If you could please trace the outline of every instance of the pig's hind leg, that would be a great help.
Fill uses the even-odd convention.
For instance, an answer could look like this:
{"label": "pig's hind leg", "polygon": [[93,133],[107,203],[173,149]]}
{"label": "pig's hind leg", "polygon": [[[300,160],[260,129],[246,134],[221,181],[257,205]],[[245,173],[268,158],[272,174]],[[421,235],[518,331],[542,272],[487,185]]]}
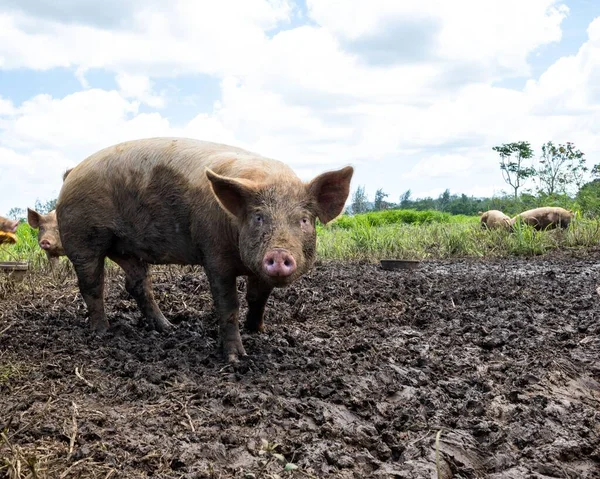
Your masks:
{"label": "pig's hind leg", "polygon": [[89,257],[85,258],[77,257],[72,262],[77,275],[80,291],[88,309],[90,324],[91,329],[99,334],[106,332],[109,326],[104,307],[104,257]]}
{"label": "pig's hind leg", "polygon": [[150,277],[148,264],[135,258],[111,255],[108,257],[119,265],[124,271],[126,275],[126,280],[125,287],[127,291],[135,300],[143,314],[147,319],[155,330],[162,332],[172,329],[173,325],[164,317],[157,304],[152,291],[152,285]]}

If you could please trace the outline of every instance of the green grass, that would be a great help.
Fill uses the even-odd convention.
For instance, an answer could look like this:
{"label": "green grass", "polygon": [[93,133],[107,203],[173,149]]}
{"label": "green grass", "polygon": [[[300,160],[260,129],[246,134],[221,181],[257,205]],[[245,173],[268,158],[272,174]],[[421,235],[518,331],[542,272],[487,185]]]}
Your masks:
{"label": "green grass", "polygon": [[0,363],[0,386],[1,386],[7,383],[12,379],[20,377],[23,373],[24,368],[20,365],[15,363],[8,362],[6,363]]}
{"label": "green grass", "polygon": [[16,244],[6,244],[0,245],[0,261],[28,261],[34,268],[47,263],[46,254],[39,246],[37,240],[37,230],[32,229],[27,223],[21,223],[18,228],[16,233],[18,240]]}
{"label": "green grass", "polygon": [[530,227],[521,224],[514,232],[482,229],[477,221],[456,221],[445,223],[407,224],[390,224],[382,226],[371,226],[360,224],[351,229],[337,228],[333,225],[319,228],[318,253],[321,259],[377,261],[384,258],[407,259],[428,259],[441,258],[526,256],[543,254],[559,248],[574,247],[589,247],[597,245],[600,241],[600,221],[577,219],[567,230],[536,231]]}
{"label": "green grass", "polygon": [[330,224],[331,228],[350,230],[365,227],[376,227],[400,224],[408,224],[417,225],[443,223],[444,224],[451,224],[464,223],[473,224],[479,222],[479,216],[452,215],[447,213],[436,211],[396,210],[389,210],[387,211],[372,212],[350,216],[342,215]]}
{"label": "green grass", "polygon": [[[539,232],[522,224],[512,233],[496,230],[481,229],[478,216],[455,216],[435,211],[396,210],[340,217],[326,226],[317,225],[319,259],[378,261],[384,258],[411,259],[428,259],[441,258],[526,256],[543,254],[559,248],[586,247],[596,246],[600,241],[600,221],[593,219],[585,219],[578,215],[568,229]],[[19,226],[17,233],[19,240],[17,245],[0,245],[0,261],[29,261],[32,269],[48,266],[45,254],[37,244],[37,232],[24,223]]]}

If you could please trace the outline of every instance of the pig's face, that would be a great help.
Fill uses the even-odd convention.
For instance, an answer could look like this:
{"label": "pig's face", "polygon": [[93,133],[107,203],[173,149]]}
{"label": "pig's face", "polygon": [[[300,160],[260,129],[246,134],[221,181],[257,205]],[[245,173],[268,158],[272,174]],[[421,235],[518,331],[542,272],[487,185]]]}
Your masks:
{"label": "pig's face", "polygon": [[314,262],[316,249],[316,232],[315,228],[316,214],[314,206],[299,195],[282,194],[275,189],[269,189],[260,191],[254,201],[249,202],[247,210],[239,222],[239,249],[243,263],[265,281],[278,287],[289,284],[308,271]]}
{"label": "pig's face", "polygon": [[51,255],[56,256],[64,255],[65,254],[61,243],[55,209],[46,215],[40,214],[37,212],[28,208],[28,223],[33,228],[39,228],[38,235],[38,243],[41,248]]}
{"label": "pig's face", "polygon": [[209,170],[207,174],[211,182],[214,193],[222,207],[235,218],[239,232],[239,249],[242,263],[264,282],[275,287],[287,286],[309,270],[314,263],[316,251],[316,235],[315,224],[318,217],[324,224],[340,214],[349,193],[350,183],[353,172],[351,166],[341,170],[322,174],[306,185],[295,179],[282,177],[276,184],[263,185],[246,180],[222,177]]}
{"label": "pig's face", "polygon": [[2,217],[0,217],[0,231],[6,232],[9,233],[15,233],[18,227],[19,222]]}

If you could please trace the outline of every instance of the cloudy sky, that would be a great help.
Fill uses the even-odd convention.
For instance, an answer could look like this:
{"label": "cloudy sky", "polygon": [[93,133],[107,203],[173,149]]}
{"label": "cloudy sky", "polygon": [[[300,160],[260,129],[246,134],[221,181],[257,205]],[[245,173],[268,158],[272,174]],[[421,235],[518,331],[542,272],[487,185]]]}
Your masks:
{"label": "cloudy sky", "polygon": [[275,0],[0,0],[0,215],[14,206],[23,208],[57,196],[63,171],[102,147],[130,139],[170,134],[238,145],[289,163],[304,180],[322,171],[353,163],[356,169],[352,189],[364,184],[370,199],[380,186],[394,202],[408,188],[415,196],[438,195],[446,188],[458,193],[489,196],[505,188],[492,147],[505,142],[528,140],[538,153],[543,141],[572,141],[587,154],[589,164],[600,163],[600,2],[590,0]]}

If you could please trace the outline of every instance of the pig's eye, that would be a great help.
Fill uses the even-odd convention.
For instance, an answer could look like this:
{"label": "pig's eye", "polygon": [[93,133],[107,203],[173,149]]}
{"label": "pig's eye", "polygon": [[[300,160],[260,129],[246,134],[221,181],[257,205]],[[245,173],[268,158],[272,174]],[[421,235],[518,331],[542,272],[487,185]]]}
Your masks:
{"label": "pig's eye", "polygon": [[259,214],[257,214],[256,213],[255,218],[256,223],[261,224],[263,223],[263,216]]}
{"label": "pig's eye", "polygon": [[301,222],[303,225],[307,225],[309,223],[309,219],[307,217],[303,217],[305,218],[302,218]]}

